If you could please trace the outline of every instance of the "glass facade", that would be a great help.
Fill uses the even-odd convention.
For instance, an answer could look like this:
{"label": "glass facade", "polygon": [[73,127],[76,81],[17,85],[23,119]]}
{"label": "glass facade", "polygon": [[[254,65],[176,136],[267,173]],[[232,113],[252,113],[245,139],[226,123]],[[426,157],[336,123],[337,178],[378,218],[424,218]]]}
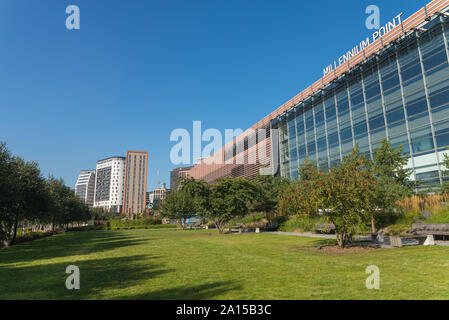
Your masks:
{"label": "glass facade", "polygon": [[412,179],[421,180],[421,188],[436,186],[444,181],[446,168],[442,167],[443,153],[449,145],[449,53],[448,49],[449,33],[449,24],[439,17],[426,24],[423,29],[417,31],[384,50],[374,57],[358,65],[345,75],[276,119],[274,127],[279,129],[281,176],[297,179],[299,166],[308,158],[316,162],[321,169],[326,170],[336,165],[358,143],[361,151],[371,158],[383,138],[388,138],[394,146],[402,146],[404,153],[412,155],[408,167],[413,169]]}

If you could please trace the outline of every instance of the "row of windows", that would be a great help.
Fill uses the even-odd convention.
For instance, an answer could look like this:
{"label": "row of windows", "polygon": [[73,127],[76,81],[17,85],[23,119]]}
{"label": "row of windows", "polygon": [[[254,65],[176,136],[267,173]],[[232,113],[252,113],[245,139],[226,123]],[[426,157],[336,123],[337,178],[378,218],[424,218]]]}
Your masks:
{"label": "row of windows", "polygon": [[343,83],[336,85],[321,96],[317,96],[287,115],[279,124],[280,141],[281,171],[283,175],[295,174],[299,163],[306,157],[316,160],[325,167],[337,161],[346,153],[350,152],[355,142],[359,143],[361,151],[372,157],[372,152],[384,137],[388,137],[394,145],[403,146],[403,152],[417,154],[442,149],[449,145],[449,121],[442,121],[449,118],[449,71],[448,56],[440,23],[418,40],[414,39],[398,50],[392,49],[374,62],[360,70],[352,72]]}

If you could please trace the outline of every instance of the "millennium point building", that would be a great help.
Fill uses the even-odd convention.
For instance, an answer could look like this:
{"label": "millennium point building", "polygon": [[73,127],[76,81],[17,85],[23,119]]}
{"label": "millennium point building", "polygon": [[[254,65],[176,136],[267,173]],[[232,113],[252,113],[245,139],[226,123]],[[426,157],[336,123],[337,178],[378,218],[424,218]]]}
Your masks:
{"label": "millennium point building", "polygon": [[[449,16],[446,11],[449,6],[449,0],[434,0],[407,19],[402,20],[400,15],[361,44],[340,58],[332,65],[324,70],[324,77],[273,112],[251,128],[250,132],[260,129],[266,130],[265,139],[256,139],[255,146],[263,142],[267,149],[262,153],[269,158],[271,173],[297,179],[299,167],[306,158],[316,161],[321,169],[326,170],[334,166],[358,144],[361,151],[370,157],[385,137],[395,146],[401,146],[404,153],[412,155],[407,166],[413,170],[412,179],[421,181],[421,188],[434,187],[446,180],[445,170],[442,164],[443,156],[449,144]],[[226,164],[206,164],[204,160],[188,172],[195,178],[210,180],[225,176],[253,176],[267,163],[241,164],[234,162]],[[235,139],[233,143],[224,147],[224,155],[228,149],[229,158],[235,160],[242,155],[247,156],[253,147],[247,143],[249,134],[247,132]],[[244,145],[243,152],[237,152],[239,143]]]}
{"label": "millennium point building", "polygon": [[75,194],[83,200],[87,204],[89,208],[92,208],[94,204],[95,188],[95,182],[96,170],[82,170],[79,175],[75,187]]}
{"label": "millennium point building", "polygon": [[97,161],[96,172],[95,194],[94,207],[97,208],[101,208],[116,213],[120,213],[122,209],[123,203],[124,180],[125,174],[125,164],[126,158],[122,157],[113,157]]}
{"label": "millennium point building", "polygon": [[135,214],[144,212],[146,205],[146,192],[148,168],[148,152],[138,151],[127,151],[126,158],[124,199],[123,204],[123,214]]}

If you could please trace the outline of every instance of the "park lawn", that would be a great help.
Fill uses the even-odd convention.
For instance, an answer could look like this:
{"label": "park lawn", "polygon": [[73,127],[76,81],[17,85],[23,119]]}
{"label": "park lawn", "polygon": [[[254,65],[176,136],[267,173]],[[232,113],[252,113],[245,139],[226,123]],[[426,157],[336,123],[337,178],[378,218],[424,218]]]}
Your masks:
{"label": "park lawn", "polygon": [[[449,247],[415,247],[357,252],[330,253],[317,250],[316,246],[330,244],[324,240],[271,234],[252,234],[218,235],[215,231],[141,230],[117,231],[72,232],[21,244],[0,250],[0,299],[327,299],[449,299]],[[65,270],[68,265],[78,265],[81,275],[81,289],[70,291],[65,288]],[[381,290],[367,290],[365,268],[370,265],[378,265],[381,273]]]}

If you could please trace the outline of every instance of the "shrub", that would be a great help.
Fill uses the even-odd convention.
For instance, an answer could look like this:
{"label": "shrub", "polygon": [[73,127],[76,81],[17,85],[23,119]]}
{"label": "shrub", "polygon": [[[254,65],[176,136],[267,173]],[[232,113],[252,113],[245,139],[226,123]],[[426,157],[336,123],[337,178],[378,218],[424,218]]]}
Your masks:
{"label": "shrub", "polygon": [[315,228],[318,223],[326,223],[325,218],[320,216],[311,217],[307,217],[296,215],[292,216],[285,221],[280,224],[280,230],[286,232],[315,232]]}
{"label": "shrub", "polygon": [[449,224],[449,211],[443,210],[441,210],[441,211],[433,213],[432,214],[429,219],[428,219],[423,223],[430,224]]}
{"label": "shrub", "polygon": [[74,232],[89,231],[93,231],[104,230],[104,226],[100,225],[93,225],[95,226],[91,226],[75,227],[67,229],[68,232]]}
{"label": "shrub", "polygon": [[50,231],[46,232],[30,232],[26,233],[20,237],[16,238],[14,244],[26,242],[38,239],[48,237],[62,232],[64,231],[58,231],[52,232],[54,231]]}

